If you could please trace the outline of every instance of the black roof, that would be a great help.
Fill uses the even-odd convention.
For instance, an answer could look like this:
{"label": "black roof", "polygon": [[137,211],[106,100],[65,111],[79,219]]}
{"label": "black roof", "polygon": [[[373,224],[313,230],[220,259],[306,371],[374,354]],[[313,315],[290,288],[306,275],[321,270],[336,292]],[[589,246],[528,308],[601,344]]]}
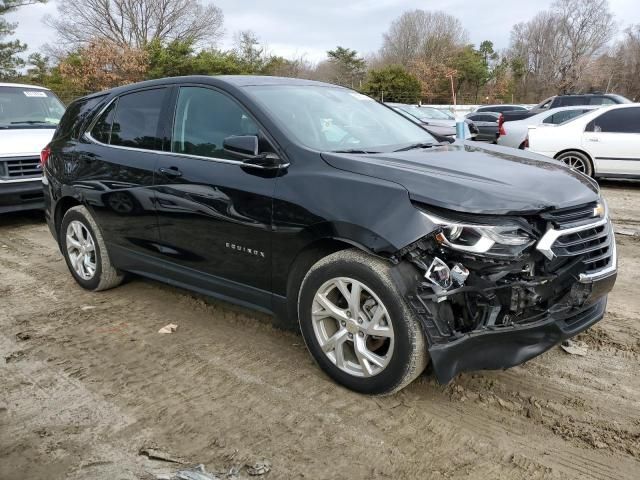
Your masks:
{"label": "black roof", "polygon": [[208,84],[220,86],[230,86],[238,88],[247,86],[270,85],[296,85],[319,86],[339,88],[345,88],[340,86],[312,80],[287,77],[264,76],[254,75],[220,75],[216,76],[196,75],[189,76],[169,77],[129,84],[88,95],[83,98],[89,98],[109,94],[118,94],[138,88],[151,87],[158,85],[189,83],[195,83]]}

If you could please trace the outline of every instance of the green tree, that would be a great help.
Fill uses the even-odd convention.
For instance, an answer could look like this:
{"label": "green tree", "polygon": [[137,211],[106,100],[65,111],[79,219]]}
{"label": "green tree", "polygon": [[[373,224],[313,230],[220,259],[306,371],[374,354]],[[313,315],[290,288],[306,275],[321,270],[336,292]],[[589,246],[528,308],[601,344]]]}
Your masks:
{"label": "green tree", "polygon": [[484,63],[488,68],[489,64],[489,59],[496,59],[496,54],[494,50],[493,42],[488,40],[484,40],[480,45],[478,50],[482,55],[484,59]]}
{"label": "green tree", "polygon": [[404,67],[397,65],[394,65],[375,70],[369,70],[367,80],[363,87],[362,91],[367,94],[384,101],[406,103],[417,103],[420,98],[421,88],[421,83],[415,76],[406,71]]}
{"label": "green tree", "polygon": [[31,53],[27,60],[27,77],[29,81],[43,86],[47,81],[50,75],[50,60],[48,56],[45,56],[39,53]]}
{"label": "green tree", "polygon": [[337,46],[335,50],[331,50],[327,52],[329,58],[329,62],[334,68],[332,81],[340,85],[347,86],[352,88],[356,87],[359,82],[364,76],[366,65],[364,58],[359,57],[357,51],[339,46]]}
{"label": "green tree", "polygon": [[18,40],[8,41],[3,41],[5,38],[14,34],[17,24],[8,22],[4,16],[9,13],[13,12],[19,8],[28,5],[36,3],[43,3],[47,0],[0,0],[0,78],[14,77],[18,74],[18,70],[26,64],[18,55],[26,50],[27,46]]}
{"label": "green tree", "polygon": [[160,40],[156,39],[147,44],[146,50],[148,55],[149,66],[147,77],[151,79],[158,78],[189,75],[193,73],[194,67],[194,53],[193,42],[177,40],[168,43],[165,47]]}
{"label": "green tree", "polygon": [[458,85],[456,94],[462,87],[467,87],[473,90],[475,97],[475,102],[477,102],[481,87],[485,85],[489,79],[489,71],[488,66],[484,61],[484,55],[479,51],[474,49],[473,45],[468,45],[460,49],[453,59],[452,66],[457,72]]}

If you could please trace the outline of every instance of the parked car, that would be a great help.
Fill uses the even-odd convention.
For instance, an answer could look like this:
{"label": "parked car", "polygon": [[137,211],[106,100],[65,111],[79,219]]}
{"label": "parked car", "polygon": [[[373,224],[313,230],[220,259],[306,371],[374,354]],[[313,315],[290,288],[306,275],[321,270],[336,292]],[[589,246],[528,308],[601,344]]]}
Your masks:
{"label": "parked car", "polygon": [[445,384],[461,371],[504,368],[522,363],[596,323],[604,314],[607,296],[616,279],[616,249],[606,206],[596,183],[560,163],[522,151],[506,156],[502,148],[459,142],[440,146],[426,130],[381,104],[350,89],[306,80],[253,76],[208,77],[192,76],[143,82],[84,97],[70,105],[53,140],[43,152],[47,222],[73,277],[82,288],[95,291],[116,287],[131,272],[275,314],[276,318],[298,325],[309,351],[321,368],[336,381],[356,391],[377,394],[395,392],[420,375],[430,358],[437,379]]}
{"label": "parked car", "polygon": [[640,177],[640,104],[633,103],[604,107],[585,114],[572,121],[552,127],[540,128],[530,127],[528,141],[530,150],[562,161],[580,172],[592,177]]}
{"label": "parked car", "polygon": [[[432,133],[446,137],[456,138],[456,120],[454,116],[436,108],[394,103],[387,103],[387,105],[410,119],[419,123]],[[465,139],[475,138],[479,131],[470,119],[465,119]]]}
{"label": "parked car", "polygon": [[50,141],[64,111],[64,106],[50,90],[40,87],[27,85],[0,83],[0,213],[31,209],[40,209],[44,207],[42,192],[41,171],[39,167],[40,151]]}
{"label": "parked car", "polygon": [[498,139],[503,131],[502,126],[503,122],[502,113],[492,112],[479,112],[481,113],[472,112],[465,117],[474,123],[478,130],[478,134],[475,136],[475,140],[492,143],[496,143]]}
{"label": "parked car", "polygon": [[477,108],[473,113],[492,112],[496,113],[513,112],[527,112],[528,110],[526,107],[519,105],[499,104],[497,105],[485,105]]}
{"label": "parked car", "polygon": [[512,111],[504,112],[504,121],[508,122],[520,120],[557,108],[571,106],[583,106],[588,105],[601,106],[630,103],[632,102],[623,96],[612,94],[605,94],[593,93],[591,94],[575,94],[559,95],[548,98],[529,110],[525,111]]}
{"label": "parked car", "polygon": [[528,118],[524,120],[510,122],[503,126],[503,132],[498,139],[497,143],[503,146],[524,149],[526,145],[526,141],[528,134],[528,130],[529,126],[535,126],[558,125],[597,108],[597,106],[582,106],[580,107],[563,107],[541,113]]}

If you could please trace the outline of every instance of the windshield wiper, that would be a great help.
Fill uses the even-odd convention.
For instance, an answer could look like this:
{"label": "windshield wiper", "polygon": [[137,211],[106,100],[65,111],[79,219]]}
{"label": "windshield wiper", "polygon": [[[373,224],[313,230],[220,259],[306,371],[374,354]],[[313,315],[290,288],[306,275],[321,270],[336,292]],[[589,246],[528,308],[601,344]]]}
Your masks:
{"label": "windshield wiper", "polygon": [[396,152],[400,152],[405,151],[422,148],[428,148],[438,144],[421,142],[422,143],[415,143],[399,149],[393,151]]}
{"label": "windshield wiper", "polygon": [[18,124],[27,124],[31,125],[44,124],[48,124],[55,125],[55,123],[46,121],[32,120],[26,120],[24,121],[16,121],[10,122],[11,125]]}
{"label": "windshield wiper", "polygon": [[344,150],[334,150],[330,152],[335,153],[339,153],[358,154],[373,154],[382,153],[378,151],[370,151],[359,149],[346,149]]}

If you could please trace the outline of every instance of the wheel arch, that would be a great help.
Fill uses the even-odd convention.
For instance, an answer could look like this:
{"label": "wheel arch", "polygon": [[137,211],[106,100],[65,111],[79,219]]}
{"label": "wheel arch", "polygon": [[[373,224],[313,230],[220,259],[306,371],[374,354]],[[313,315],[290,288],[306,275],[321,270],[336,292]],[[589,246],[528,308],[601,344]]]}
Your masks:
{"label": "wheel arch", "polygon": [[56,239],[59,244],[60,238],[60,227],[62,223],[62,219],[68,210],[76,206],[83,205],[80,201],[74,197],[70,196],[66,196],[59,199],[56,203],[54,217],[54,222],[56,235]]}
{"label": "wheel arch", "polygon": [[287,271],[286,292],[286,328],[297,328],[297,301],[303,279],[312,266],[321,259],[335,252],[352,248],[356,248],[368,254],[381,258],[390,259],[385,255],[377,254],[364,245],[351,239],[339,237],[325,236],[327,237],[316,238],[298,251],[289,266]]}

